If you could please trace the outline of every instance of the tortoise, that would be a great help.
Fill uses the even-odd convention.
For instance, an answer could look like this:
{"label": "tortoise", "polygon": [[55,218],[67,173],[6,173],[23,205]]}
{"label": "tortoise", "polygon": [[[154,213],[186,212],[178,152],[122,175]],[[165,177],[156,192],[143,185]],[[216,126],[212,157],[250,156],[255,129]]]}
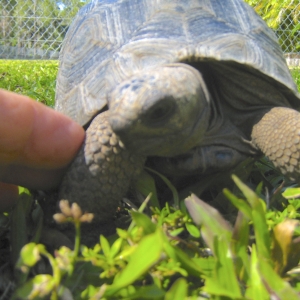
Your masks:
{"label": "tortoise", "polygon": [[300,116],[297,110],[300,104],[299,95],[274,34],[252,8],[241,0],[218,1],[214,0],[93,0],[80,10],[67,33],[60,56],[60,64],[57,82],[55,109],[67,115],[87,129],[85,142],[67,172],[60,187],[59,198],[79,203],[83,210],[95,213],[95,222],[104,222],[112,218],[120,201],[145,164],[150,161],[155,168],[166,175],[175,174],[179,177],[212,174],[231,169],[247,158],[261,154],[266,155],[283,174],[293,180],[298,180],[300,176]]}

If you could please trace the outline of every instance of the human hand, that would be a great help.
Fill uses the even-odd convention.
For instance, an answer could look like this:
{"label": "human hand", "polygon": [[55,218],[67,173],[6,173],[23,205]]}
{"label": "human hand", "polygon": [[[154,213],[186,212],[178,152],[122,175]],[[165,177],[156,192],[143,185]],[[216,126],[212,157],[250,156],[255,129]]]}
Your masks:
{"label": "human hand", "polygon": [[17,198],[17,186],[13,185],[19,185],[34,189],[50,189],[58,186],[68,165],[75,156],[84,139],[84,131],[81,126],[62,114],[25,96],[20,95],[0,89],[0,211],[7,209]]}

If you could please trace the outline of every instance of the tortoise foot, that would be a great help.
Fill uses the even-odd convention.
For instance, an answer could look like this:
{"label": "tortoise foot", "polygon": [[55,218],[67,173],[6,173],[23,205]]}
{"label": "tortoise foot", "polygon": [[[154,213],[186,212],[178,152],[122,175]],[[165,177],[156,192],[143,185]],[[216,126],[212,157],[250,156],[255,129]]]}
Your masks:
{"label": "tortoise foot", "polygon": [[258,123],[253,127],[252,136],[252,143],[261,150],[274,164],[283,174],[292,180],[300,181],[300,114],[293,109],[280,107],[276,107],[268,111]]}
{"label": "tortoise foot", "polygon": [[113,133],[107,120],[108,111],[100,114],[93,120],[86,133],[86,138],[83,145],[64,178],[59,191],[59,199],[66,199],[71,203],[76,202],[81,208],[83,212],[89,212],[94,214],[94,222],[105,222],[112,219],[122,198],[126,193],[133,178],[139,174],[143,167],[145,158],[134,154],[128,151],[118,137]]}

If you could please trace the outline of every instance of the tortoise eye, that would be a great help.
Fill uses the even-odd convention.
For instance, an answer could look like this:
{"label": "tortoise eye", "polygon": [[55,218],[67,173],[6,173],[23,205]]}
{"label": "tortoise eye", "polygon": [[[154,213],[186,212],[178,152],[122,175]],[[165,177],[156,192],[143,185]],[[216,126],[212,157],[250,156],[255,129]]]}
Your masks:
{"label": "tortoise eye", "polygon": [[175,105],[174,101],[169,101],[169,98],[167,101],[163,100],[158,103],[151,108],[150,111],[147,112],[146,117],[147,123],[149,123],[149,125],[158,125],[157,123],[167,122],[169,119],[173,114],[175,110]]}

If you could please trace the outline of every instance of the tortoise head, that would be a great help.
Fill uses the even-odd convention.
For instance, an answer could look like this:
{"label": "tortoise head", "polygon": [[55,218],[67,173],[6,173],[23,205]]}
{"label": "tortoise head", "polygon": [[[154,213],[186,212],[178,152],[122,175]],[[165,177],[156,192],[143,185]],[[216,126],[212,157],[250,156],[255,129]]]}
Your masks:
{"label": "tortoise head", "polygon": [[204,81],[200,73],[195,69],[185,64],[177,64],[163,65],[140,73],[129,79],[123,82],[112,92],[110,101],[109,110],[110,114],[109,121],[113,131],[119,136],[127,148],[146,155],[172,156],[183,153],[200,143],[209,125],[210,113],[210,97]]}

